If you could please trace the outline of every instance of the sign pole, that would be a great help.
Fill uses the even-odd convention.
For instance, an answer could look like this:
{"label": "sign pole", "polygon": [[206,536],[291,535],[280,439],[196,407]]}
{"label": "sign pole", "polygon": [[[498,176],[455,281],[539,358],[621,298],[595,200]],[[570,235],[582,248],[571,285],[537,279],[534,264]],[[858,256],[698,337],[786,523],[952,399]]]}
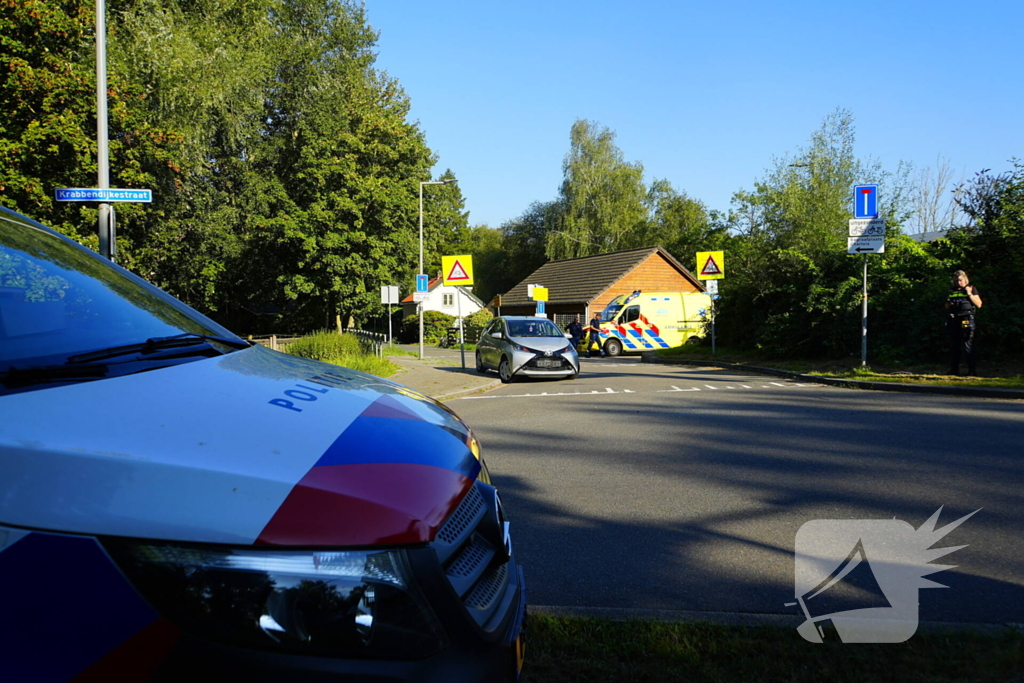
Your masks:
{"label": "sign pole", "polygon": [[[105,0],[96,0],[96,65],[97,141],[98,188],[109,189],[109,162],[106,47],[105,10]],[[98,209],[98,232],[101,255],[112,261],[116,250],[113,229],[113,220],[110,203],[100,203]]]}
{"label": "sign pole", "polygon": [[713,297],[711,304],[711,321],[712,343],[712,353],[713,357],[716,357],[716,338],[715,315],[716,302]]}
{"label": "sign pole", "polygon": [[465,361],[465,347],[464,340],[463,319],[461,313],[461,301],[462,291],[461,287],[456,286],[457,306],[457,312],[459,319],[460,350],[461,354],[461,364],[464,370],[466,366]]}
{"label": "sign pole", "polygon": [[863,273],[862,311],[862,367],[866,366],[867,350],[867,327],[868,305],[867,274],[867,254],[863,254]]}

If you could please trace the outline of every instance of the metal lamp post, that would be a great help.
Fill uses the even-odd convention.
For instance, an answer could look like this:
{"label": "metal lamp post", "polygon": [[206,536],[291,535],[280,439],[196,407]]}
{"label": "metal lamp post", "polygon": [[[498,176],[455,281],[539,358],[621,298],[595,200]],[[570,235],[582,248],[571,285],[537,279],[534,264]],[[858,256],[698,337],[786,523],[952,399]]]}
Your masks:
{"label": "metal lamp post", "polygon": [[[438,181],[419,181],[419,273],[423,275],[424,265],[423,236],[423,187],[426,185],[443,185],[458,182],[455,178]],[[418,302],[419,336],[419,359],[424,360],[424,319],[423,302]]]}

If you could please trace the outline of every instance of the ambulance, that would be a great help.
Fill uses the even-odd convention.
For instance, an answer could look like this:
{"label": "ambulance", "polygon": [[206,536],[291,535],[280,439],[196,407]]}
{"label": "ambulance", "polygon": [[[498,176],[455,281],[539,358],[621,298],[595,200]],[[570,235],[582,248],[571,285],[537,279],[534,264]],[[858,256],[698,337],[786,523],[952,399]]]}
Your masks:
{"label": "ambulance", "polygon": [[0,611],[0,681],[338,681],[517,681],[523,662],[526,604],[524,576],[514,554],[505,510],[471,429],[445,405],[389,380],[253,345],[126,270],[25,216],[0,207]]}
{"label": "ambulance", "polygon": [[627,353],[635,353],[679,346],[686,342],[690,337],[702,335],[705,322],[710,313],[712,302],[710,295],[696,292],[661,292],[647,293],[637,290],[631,294],[615,297],[601,313],[601,345],[605,354],[612,357]]}

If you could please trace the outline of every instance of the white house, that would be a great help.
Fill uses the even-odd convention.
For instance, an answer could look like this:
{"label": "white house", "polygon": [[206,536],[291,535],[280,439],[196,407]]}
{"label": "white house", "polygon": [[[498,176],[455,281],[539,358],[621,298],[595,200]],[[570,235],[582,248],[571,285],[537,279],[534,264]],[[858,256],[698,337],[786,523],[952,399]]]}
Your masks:
{"label": "white house", "polygon": [[[454,316],[467,316],[485,307],[484,303],[473,294],[469,289],[443,285],[442,278],[438,277],[428,281],[428,295],[423,304],[424,311],[438,311]],[[413,295],[411,294],[401,301],[403,312],[403,317],[416,314],[417,310],[417,304],[413,299]]]}

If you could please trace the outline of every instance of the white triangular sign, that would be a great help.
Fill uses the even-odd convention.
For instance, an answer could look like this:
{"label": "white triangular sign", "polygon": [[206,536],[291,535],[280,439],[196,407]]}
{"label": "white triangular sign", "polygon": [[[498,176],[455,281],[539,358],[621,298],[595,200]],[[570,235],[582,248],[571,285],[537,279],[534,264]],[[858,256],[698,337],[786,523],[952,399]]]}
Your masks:
{"label": "white triangular sign", "polygon": [[721,271],[718,266],[714,260],[714,258],[709,256],[709,257],[702,270],[700,274],[703,275],[720,275]]}
{"label": "white triangular sign", "polygon": [[446,279],[448,281],[463,280],[467,280],[470,278],[459,261],[456,259]]}

